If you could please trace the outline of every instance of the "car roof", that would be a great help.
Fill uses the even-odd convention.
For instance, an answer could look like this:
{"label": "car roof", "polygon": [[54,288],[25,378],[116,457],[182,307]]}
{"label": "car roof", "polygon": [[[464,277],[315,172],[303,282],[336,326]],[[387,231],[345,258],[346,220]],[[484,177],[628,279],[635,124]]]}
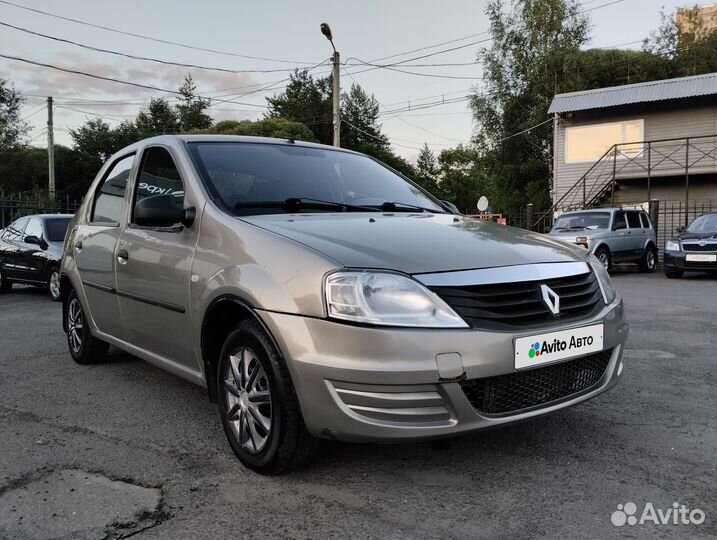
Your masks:
{"label": "car roof", "polygon": [[31,215],[23,216],[24,217],[30,218],[31,217],[43,219],[56,218],[73,218],[75,214],[59,214],[61,213],[53,214],[46,213],[44,214],[35,214]]}

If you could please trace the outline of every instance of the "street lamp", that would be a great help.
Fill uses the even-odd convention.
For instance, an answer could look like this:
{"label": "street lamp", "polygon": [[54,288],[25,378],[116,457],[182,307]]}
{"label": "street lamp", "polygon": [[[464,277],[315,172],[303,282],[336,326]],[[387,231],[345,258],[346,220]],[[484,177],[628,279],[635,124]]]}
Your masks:
{"label": "street lamp", "polygon": [[340,55],[334,46],[332,33],[328,23],[321,23],[320,28],[322,33],[330,42],[333,48],[332,63],[333,67],[332,76],[332,97],[333,119],[333,146],[340,146],[340,59]]}

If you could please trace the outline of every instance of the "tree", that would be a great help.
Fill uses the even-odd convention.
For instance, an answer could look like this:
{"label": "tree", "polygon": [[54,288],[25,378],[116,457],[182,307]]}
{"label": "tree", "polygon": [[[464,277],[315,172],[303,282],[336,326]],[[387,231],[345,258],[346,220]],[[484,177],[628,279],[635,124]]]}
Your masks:
{"label": "tree", "polygon": [[342,124],[341,129],[341,146],[353,150],[370,153],[376,149],[389,149],[389,140],[381,131],[381,127],[378,122],[379,104],[373,95],[369,96],[359,85],[354,83],[351,87],[349,93],[344,96],[344,103],[341,113]]}
{"label": "tree", "polygon": [[438,193],[439,198],[452,202],[462,213],[475,213],[476,204],[479,197],[488,194],[486,184],[481,177],[478,152],[470,146],[457,145],[457,147],[441,151],[438,158],[439,170]]}
{"label": "tree", "polygon": [[438,171],[436,157],[425,142],[420,151],[417,159],[416,176],[415,181],[431,192],[436,192],[437,188],[436,178]]}
{"label": "tree", "polygon": [[305,70],[301,71],[296,70],[285,90],[280,94],[267,99],[268,107],[267,118],[282,118],[292,121],[302,123],[312,131],[317,141],[323,144],[332,144],[333,140],[331,90],[331,77],[316,80]]}
{"label": "tree", "polygon": [[14,84],[4,79],[0,78],[0,151],[15,148],[23,144],[25,136],[29,129],[28,125],[22,121],[20,114],[20,108],[24,100],[19,92],[15,89]]}
{"label": "tree", "polygon": [[179,113],[170,104],[166,99],[160,98],[152,98],[147,110],[141,110],[138,115],[134,123],[137,132],[143,138],[163,134],[179,133],[180,125]]}
{"label": "tree", "polygon": [[485,169],[492,184],[495,206],[504,209],[524,204],[530,195],[537,206],[546,206],[549,201],[549,183],[552,154],[551,126],[546,117],[549,104],[555,94],[562,90],[566,70],[573,66],[580,53],[580,47],[588,41],[588,18],[580,13],[580,4],[575,0],[513,0],[510,11],[504,11],[505,1],[491,0],[486,9],[489,20],[492,45],[479,53],[479,59],[483,62],[485,87],[474,91],[470,100],[477,126],[476,143],[485,161]]}
{"label": "tree", "polygon": [[105,122],[100,118],[87,119],[79,128],[70,131],[70,135],[73,140],[73,146],[77,151],[82,153],[89,157],[97,160],[101,163],[121,148],[117,146],[116,134],[109,124]]}
{"label": "tree", "polygon": [[182,131],[190,131],[196,129],[205,129],[210,128],[213,122],[211,117],[205,111],[210,107],[210,100],[200,97],[196,95],[196,86],[190,73],[185,77],[183,85],[179,88],[180,96],[176,107],[179,119],[179,126]]}
{"label": "tree", "polygon": [[255,121],[246,120],[242,121],[227,121],[219,122],[210,129],[195,131],[199,133],[271,137],[315,142],[314,134],[307,127],[300,123],[291,121],[284,118],[268,118]]}

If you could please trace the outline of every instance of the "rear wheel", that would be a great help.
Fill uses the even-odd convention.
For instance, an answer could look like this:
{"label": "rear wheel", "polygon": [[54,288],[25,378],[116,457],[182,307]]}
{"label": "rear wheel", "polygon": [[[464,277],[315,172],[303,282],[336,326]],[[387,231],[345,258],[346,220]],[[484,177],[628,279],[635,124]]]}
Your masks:
{"label": "rear wheel", "polygon": [[667,270],[666,268],[665,273],[666,277],[670,278],[671,279],[680,278],[683,276],[684,272],[681,270]]}
{"label": "rear wheel", "polygon": [[655,269],[657,261],[657,255],[656,251],[652,247],[648,247],[645,251],[642,257],[639,262],[639,267],[641,272],[646,273],[652,273]]}
{"label": "rear wheel", "polygon": [[51,299],[56,302],[61,300],[61,284],[59,271],[56,267],[51,269],[49,274],[48,281],[48,291]]}
{"label": "rear wheel", "polygon": [[246,466],[261,474],[277,474],[299,465],[309,459],[318,442],[307,431],[300,411],[297,397],[288,370],[270,338],[258,322],[252,320],[244,322],[227,337],[221,352],[217,383],[220,399],[220,414],[229,443],[239,460]]}
{"label": "rear wheel", "polygon": [[13,283],[8,279],[7,278],[1,270],[0,273],[0,293],[7,293],[11,291]]}
{"label": "rear wheel", "polygon": [[611,259],[609,251],[606,248],[602,247],[595,251],[596,257],[607,271],[611,270]]}
{"label": "rear wheel", "polygon": [[70,353],[73,359],[79,364],[91,364],[100,362],[104,360],[109,348],[108,344],[92,336],[81,304],[75,291],[73,289],[68,296],[67,303],[67,320],[65,329]]}

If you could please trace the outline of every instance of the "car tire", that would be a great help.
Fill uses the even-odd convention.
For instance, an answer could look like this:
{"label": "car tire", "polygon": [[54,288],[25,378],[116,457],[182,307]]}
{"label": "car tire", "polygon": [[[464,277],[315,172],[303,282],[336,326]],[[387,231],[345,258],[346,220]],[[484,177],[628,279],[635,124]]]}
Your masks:
{"label": "car tire", "polygon": [[654,248],[648,247],[644,252],[639,262],[639,266],[640,272],[645,273],[650,273],[654,272],[657,262],[657,253]]}
{"label": "car tire", "polygon": [[231,448],[242,463],[253,471],[263,474],[278,474],[299,466],[310,458],[318,442],[307,430],[300,410],[297,396],[291,378],[281,355],[267,333],[256,320],[243,321],[226,339],[221,351],[217,375],[220,415]]}
{"label": "car tire", "polygon": [[11,291],[13,284],[0,270],[0,293],[8,293]]}
{"label": "car tire", "polygon": [[57,302],[61,300],[61,283],[59,269],[56,267],[51,267],[48,277],[47,287],[50,298],[54,301]]}
{"label": "car tire", "polygon": [[666,268],[665,273],[666,277],[672,279],[680,278],[684,275],[684,271],[680,270],[667,270]]}
{"label": "car tire", "polygon": [[610,253],[606,248],[602,247],[595,250],[595,256],[603,265],[607,271],[612,271],[612,263]]}
{"label": "car tire", "polygon": [[65,330],[67,338],[68,346],[71,356],[76,363],[84,365],[102,362],[106,357],[110,345],[98,339],[91,334],[82,305],[75,291],[73,289],[68,296],[67,301],[67,318]]}

